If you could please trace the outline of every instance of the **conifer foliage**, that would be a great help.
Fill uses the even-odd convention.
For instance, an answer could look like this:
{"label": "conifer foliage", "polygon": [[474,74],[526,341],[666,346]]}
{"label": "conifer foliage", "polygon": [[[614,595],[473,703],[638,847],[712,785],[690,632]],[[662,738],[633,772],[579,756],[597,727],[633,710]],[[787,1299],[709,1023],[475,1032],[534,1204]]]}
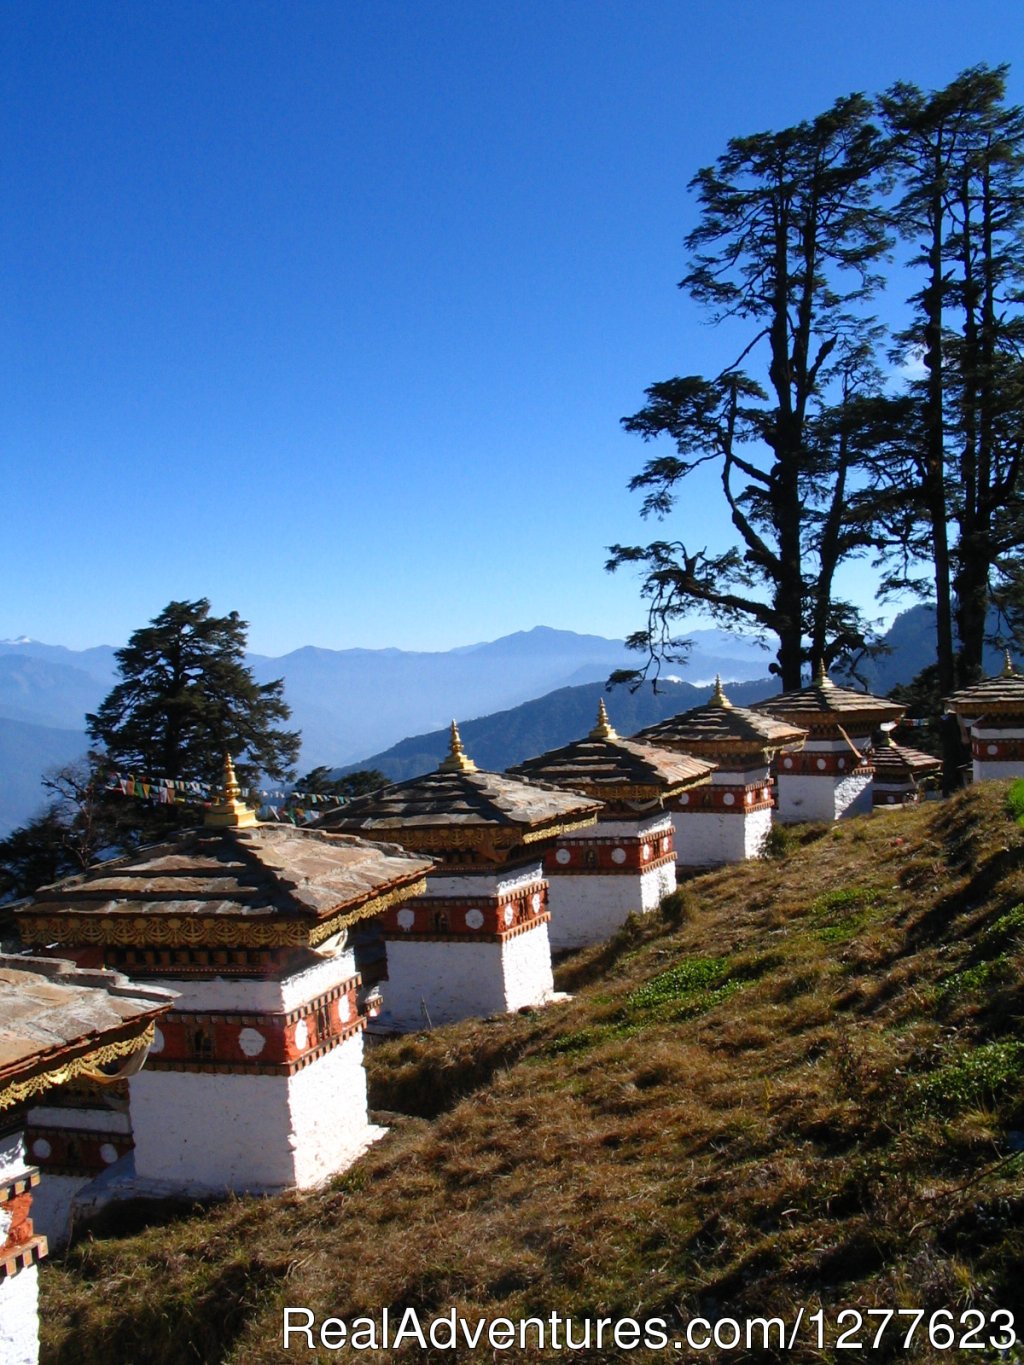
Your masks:
{"label": "conifer foliage", "polygon": [[[900,82],[875,101],[851,94],[815,119],[782,130],[733,139],[718,160],[692,178],[700,215],[686,242],[690,265],[679,287],[737,338],[736,359],[716,376],[685,375],[651,385],[644,408],[622,421],[626,431],[676,447],[650,458],[629,487],[644,491],[643,513],[663,518],[702,487],[694,474],[715,470],[737,543],[724,551],[681,539],[612,547],[608,568],[639,564],[649,620],[629,641],[654,663],[671,656],[678,622],[694,612],[777,639],[782,686],[799,687],[803,665],[843,663],[868,643],[861,615],[835,589],[849,559],[875,553],[880,595],[911,590],[936,595],[938,682],[943,694],[979,676],[988,608],[1016,597],[1024,518],[1024,109],[1006,104],[1006,68],[978,66],[932,94]],[[909,317],[887,335],[868,310],[885,287],[900,294],[909,283]]]}
{"label": "conifer foliage", "polygon": [[241,784],[254,781],[262,773],[279,780],[292,776],[300,744],[299,733],[278,728],[291,714],[283,698],[283,680],[258,685],[243,661],[248,624],[235,611],[224,617],[212,616],[208,599],[171,602],[149,625],[135,632],[117,656],[121,678],[96,712],[86,717],[91,740],[102,746],[111,762],[127,770],[175,780],[219,781],[225,752],[232,754]]}

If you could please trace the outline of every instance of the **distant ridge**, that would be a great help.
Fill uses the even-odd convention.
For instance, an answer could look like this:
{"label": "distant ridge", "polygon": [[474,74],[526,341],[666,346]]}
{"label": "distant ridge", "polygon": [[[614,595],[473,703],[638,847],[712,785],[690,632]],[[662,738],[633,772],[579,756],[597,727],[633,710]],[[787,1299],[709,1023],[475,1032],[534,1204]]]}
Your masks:
{"label": "distant ridge", "polygon": [[[496,771],[584,736],[594,725],[599,699],[605,699],[612,725],[625,737],[650,724],[708,701],[712,689],[677,681],[662,681],[656,694],[648,684],[633,692],[621,685],[608,691],[602,682],[558,689],[548,695],[486,717],[458,722],[467,752],[480,767]],[[396,782],[434,770],[448,751],[449,731],[448,726],[404,740],[359,762],[338,770],[338,776],[360,769],[377,769]],[[725,683],[727,694],[736,705],[748,705],[778,692],[778,680],[766,679]]]}

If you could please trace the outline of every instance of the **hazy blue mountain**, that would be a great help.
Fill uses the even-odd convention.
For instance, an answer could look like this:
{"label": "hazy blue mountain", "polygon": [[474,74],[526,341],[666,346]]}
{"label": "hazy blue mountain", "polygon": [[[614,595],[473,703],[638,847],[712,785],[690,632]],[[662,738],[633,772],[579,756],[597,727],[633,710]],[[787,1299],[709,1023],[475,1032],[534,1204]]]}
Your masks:
{"label": "hazy blue mountain", "polygon": [[[248,661],[259,682],[283,677],[294,726],[303,732],[302,771],[315,765],[350,762],[403,736],[442,727],[454,716],[464,720],[506,709],[571,684],[603,681],[613,669],[635,663],[621,641],[539,627],[494,640],[439,652],[413,652],[394,649],[331,650],[307,646],[282,657],[250,656]],[[7,783],[6,820],[17,825],[39,806],[38,779],[44,768],[81,752],[87,743],[77,740],[72,753],[40,737],[34,752],[32,726],[81,733],[86,713],[97,709],[116,679],[115,649],[109,645],[77,651],[24,638],[0,642],[0,718],[29,725],[0,767],[0,782]],[[746,677],[765,673],[765,653],[756,643],[712,630],[695,632],[693,653],[686,667],[674,666],[675,672],[704,680],[720,670],[725,676]],[[12,783],[12,765],[17,767],[17,784]]]}
{"label": "hazy blue mountain", "polygon": [[[467,754],[482,768],[498,772],[515,763],[583,737],[595,724],[599,700],[604,697],[611,722],[623,737],[657,721],[708,701],[712,689],[677,681],[660,682],[657,694],[647,685],[632,693],[624,686],[607,691],[602,681],[559,689],[547,695],[493,715],[458,723]],[[428,733],[414,736],[340,770],[344,773],[364,768],[376,768],[396,782],[433,770],[448,752],[450,731],[449,725]],[[764,679],[725,683],[728,696],[736,705],[749,705],[779,691],[777,681]]]}
{"label": "hazy blue mountain", "polygon": [[[636,656],[627,652],[622,641],[539,627],[492,641],[442,652],[411,652],[396,650],[330,650],[307,647],[279,658],[253,657],[250,662],[259,682],[284,677],[286,698],[303,735],[303,764],[353,762],[363,754],[393,743],[396,737],[440,728],[451,720],[492,714],[569,685],[605,680],[614,669],[636,665]],[[687,666],[672,666],[670,672],[704,680],[719,672],[732,677],[762,677],[767,670],[767,653],[754,642],[712,630],[694,632],[695,647]]]}
{"label": "hazy blue mountain", "polygon": [[[888,650],[874,659],[865,660],[857,670],[870,691],[885,696],[896,685],[909,682],[926,667],[936,662],[935,605],[925,603],[912,607],[897,616],[882,639]],[[1000,672],[1004,663],[1003,652],[987,645],[984,652],[984,670],[987,676]],[[994,613],[987,623],[988,633],[995,634],[998,628]]]}
{"label": "hazy blue mountain", "polygon": [[40,785],[40,777],[46,769],[60,766],[83,755],[87,749],[87,738],[84,732],[41,726],[14,719],[0,718],[0,837],[6,836],[12,829],[23,823],[47,804],[47,794]]}

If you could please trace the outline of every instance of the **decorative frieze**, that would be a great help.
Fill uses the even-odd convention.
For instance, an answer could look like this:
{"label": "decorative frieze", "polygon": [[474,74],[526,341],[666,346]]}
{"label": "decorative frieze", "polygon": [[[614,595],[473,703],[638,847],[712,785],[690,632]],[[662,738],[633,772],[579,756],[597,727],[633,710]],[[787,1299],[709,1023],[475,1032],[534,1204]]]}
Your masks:
{"label": "decorative frieze", "polygon": [[359,1014],[357,998],[360,977],[355,975],[313,1000],[286,1013],[247,1013],[223,1011],[171,1011],[162,1022],[150,1053],[150,1067],[154,1070],[186,1070],[219,1073],[271,1075],[290,1075],[324,1055],[363,1028],[366,1021]]}

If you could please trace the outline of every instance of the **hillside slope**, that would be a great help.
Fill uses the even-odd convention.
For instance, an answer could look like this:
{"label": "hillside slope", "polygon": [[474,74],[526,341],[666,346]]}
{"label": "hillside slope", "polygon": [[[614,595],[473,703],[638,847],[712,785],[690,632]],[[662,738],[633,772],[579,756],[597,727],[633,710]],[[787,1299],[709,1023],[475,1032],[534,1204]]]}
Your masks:
{"label": "hillside slope", "polygon": [[[375,1105],[406,1114],[354,1169],[322,1191],[267,1200],[237,1200],[163,1228],[87,1242],[43,1268],[44,1361],[136,1362],[330,1360],[337,1352],[280,1349],[282,1306],[299,1305],[345,1319],[414,1307],[426,1316],[455,1308],[471,1317],[664,1318],[671,1341],[691,1315],[796,1319],[823,1307],[826,1342],[843,1307],[951,1309],[961,1336],[978,1320],[959,1315],[1020,1308],[1024,1251],[1024,1029],[1024,833],[1009,807],[1007,785],[990,782],[948,802],[783,836],[772,860],[693,878],[663,913],[631,924],[611,943],[563,963],[560,984],[577,993],[570,1003],[524,1016],[458,1026],[375,1048],[369,1063]],[[730,1359],[834,1360],[864,1357],[817,1347],[809,1321],[790,1352],[729,1352]],[[421,1352],[415,1347],[366,1356],[373,1359],[542,1359],[536,1352]],[[589,1361],[666,1359],[674,1353],[605,1346],[571,1355]],[[902,1359],[906,1320],[891,1328],[874,1360]],[[948,1360],[958,1355],[925,1342],[913,1360]],[[849,1339],[871,1342],[880,1318]],[[968,1359],[1007,1360],[988,1347]]]}

